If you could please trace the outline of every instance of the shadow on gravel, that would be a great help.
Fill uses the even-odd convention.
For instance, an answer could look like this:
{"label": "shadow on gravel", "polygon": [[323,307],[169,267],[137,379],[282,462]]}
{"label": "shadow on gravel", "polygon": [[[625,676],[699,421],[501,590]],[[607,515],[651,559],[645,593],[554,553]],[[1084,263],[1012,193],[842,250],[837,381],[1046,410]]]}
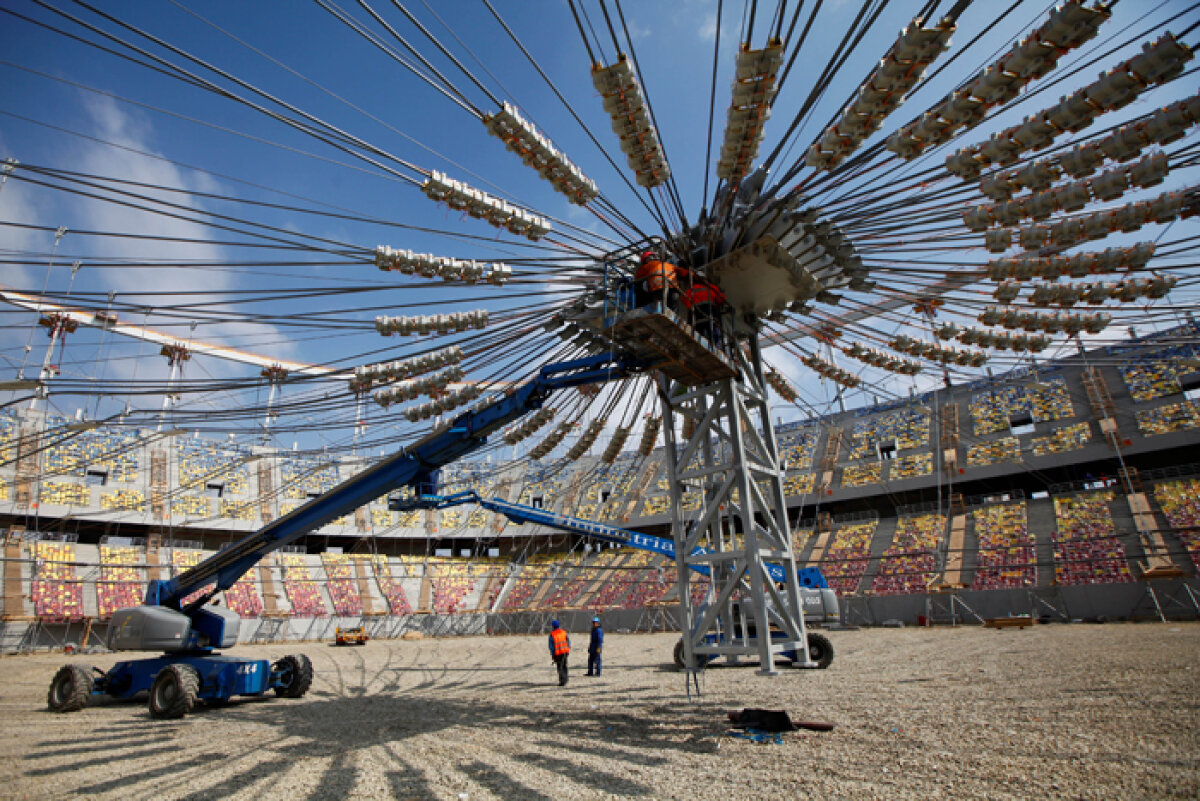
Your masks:
{"label": "shadow on gravel", "polygon": [[[135,703],[139,703],[145,707],[148,697],[148,693],[140,693],[129,699],[120,699],[105,695],[93,695],[88,698],[87,705],[90,708],[101,708],[109,706]],[[61,713],[50,710],[44,703],[39,706],[39,711],[48,716],[59,716]]]}
{"label": "shadow on gravel", "polygon": [[[409,693],[401,697],[389,696],[251,700],[232,703],[219,710],[197,706],[194,717],[216,716],[235,731],[242,724],[254,726],[252,751],[233,758],[222,743],[185,746],[188,728],[148,720],[144,712],[125,726],[108,725],[92,730],[93,740],[48,739],[35,745],[22,767],[25,775],[58,783],[65,791],[87,795],[110,793],[125,796],[153,795],[168,784],[189,799],[218,798],[238,792],[266,790],[306,758],[329,762],[317,778],[312,798],[343,798],[357,786],[358,769],[350,755],[366,748],[392,762],[382,768],[393,793],[401,797],[429,797],[434,779],[419,762],[408,760],[411,737],[432,734],[450,738],[463,729],[480,730],[499,746],[494,755],[507,764],[490,764],[489,751],[464,751],[455,768],[501,797],[541,799],[546,797],[527,784],[529,769],[551,772],[578,785],[586,793],[616,792],[625,796],[649,797],[654,791],[628,775],[630,763],[648,766],[670,762],[663,752],[708,753],[712,727],[711,713],[682,702],[667,704],[633,700],[622,712],[565,713],[526,707],[510,697],[508,702],[447,699],[443,693]],[[118,753],[124,770],[99,782],[92,770],[110,763]],[[589,756],[586,765],[572,755]]]}
{"label": "shadow on gravel", "polygon": [[389,672],[402,673],[426,673],[430,672],[445,673],[459,672],[466,673],[486,672],[490,671],[499,672],[512,672],[512,667],[493,667],[475,666],[455,667],[439,665],[435,667],[425,666],[401,667],[389,667],[385,670]]}
{"label": "shadow on gravel", "polygon": [[591,694],[599,696],[617,695],[626,698],[642,695],[652,695],[656,697],[661,696],[662,692],[659,688],[653,687],[618,687],[604,688],[603,684],[604,680],[602,676],[598,685],[591,688]]}
{"label": "shadow on gravel", "polygon": [[497,768],[479,761],[474,761],[460,765],[459,769],[500,798],[519,799],[527,799],[531,801],[553,801],[552,798],[528,786]]}
{"label": "shadow on gravel", "polygon": [[541,747],[550,748],[564,748],[574,753],[585,753],[617,762],[624,762],[647,766],[656,766],[666,764],[670,761],[665,757],[628,750],[621,750],[591,743],[574,742],[565,744],[556,740],[543,739],[537,742]]}
{"label": "shadow on gravel", "polygon": [[280,738],[290,738],[288,749],[297,756],[332,756],[351,750],[386,743],[401,742],[415,735],[434,734],[455,728],[496,729],[498,737],[523,739],[522,731],[530,742],[550,735],[561,742],[601,742],[653,751],[676,750],[691,752],[702,750],[692,741],[711,731],[711,713],[686,704],[658,705],[637,710],[637,714],[602,712],[587,716],[571,715],[478,699],[466,700],[447,699],[444,695],[411,693],[400,697],[334,698],[298,703],[279,701],[243,711],[231,707],[222,712],[229,717],[245,715],[245,721],[276,729]]}

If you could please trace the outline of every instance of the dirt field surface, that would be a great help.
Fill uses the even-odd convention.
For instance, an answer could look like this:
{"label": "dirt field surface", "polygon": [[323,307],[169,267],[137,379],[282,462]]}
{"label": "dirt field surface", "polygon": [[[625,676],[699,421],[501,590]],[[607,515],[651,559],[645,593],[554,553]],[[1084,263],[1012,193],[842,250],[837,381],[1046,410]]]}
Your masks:
{"label": "dirt field surface", "polygon": [[[891,629],[831,632],[837,658],[825,672],[786,669],[776,677],[758,675],[756,666],[712,667],[700,677],[701,699],[687,700],[684,677],[669,664],[674,635],[608,635],[602,678],[584,677],[586,635],[576,633],[570,684],[559,689],[543,636],[372,642],[363,647],[339,648],[321,644],[237,648],[235,654],[272,657],[302,650],[317,669],[313,689],[303,699],[248,699],[220,708],[201,708],[178,722],[150,720],[144,701],[99,701],[83,711],[60,716],[44,708],[48,682],[67,656],[43,655],[0,659],[0,798],[218,799],[223,798],[322,799],[362,798],[463,799],[658,799],[949,798],[1196,799],[1200,788],[1200,624],[1044,625],[1025,630]],[[785,733],[781,745],[731,737],[725,713],[744,707],[784,708],[797,720],[832,722],[834,731]],[[75,658],[105,668],[117,659],[107,655]]]}

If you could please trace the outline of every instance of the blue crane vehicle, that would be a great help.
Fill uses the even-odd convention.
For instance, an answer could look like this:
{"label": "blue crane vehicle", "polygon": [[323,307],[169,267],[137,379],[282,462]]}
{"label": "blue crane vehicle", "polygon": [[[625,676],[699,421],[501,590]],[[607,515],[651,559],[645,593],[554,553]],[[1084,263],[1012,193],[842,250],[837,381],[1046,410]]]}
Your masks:
{"label": "blue crane vehicle", "polygon": [[[394,511],[414,509],[438,509],[471,504],[504,516],[514,523],[539,525],[596,540],[618,544],[659,554],[675,561],[676,556],[674,540],[607,525],[600,522],[573,517],[497,498],[484,498],[473,489],[445,495],[435,494],[436,484],[418,486],[418,493],[407,497],[389,497],[389,508]],[[805,620],[807,624],[839,623],[839,608],[836,592],[830,588],[819,568],[797,568],[797,577]],[[733,621],[720,621],[717,630],[706,635],[707,644],[717,646],[725,645],[728,637],[751,642],[756,634],[754,623],[745,620],[740,605],[735,603],[732,608]],[[826,636],[810,630],[807,637],[811,660],[819,668],[827,668],[833,659],[833,647]],[[783,567],[769,562],[765,567],[770,578],[777,583],[784,580]],[[683,667],[682,640],[676,646],[674,660],[679,667]],[[690,570],[708,576],[710,571],[705,565],[692,565]],[[784,657],[794,662],[802,661],[794,652],[784,651]],[[772,637],[779,638],[783,634],[772,629]],[[695,553],[709,552],[704,548],[696,548]]]}
{"label": "blue crane vehicle", "polygon": [[556,390],[623,379],[644,368],[641,363],[604,354],[544,366],[534,378],[493,401],[456,417],[413,445],[371,467],[170,580],[150,581],[143,605],[113,612],[106,645],[115,651],[158,651],[160,656],[116,663],[107,673],[85,665],[66,665],[57,672],[48,691],[48,707],[64,713],[84,708],[91,694],[127,698],[148,690],[150,715],[159,718],[178,718],[188,713],[197,702],[221,703],[236,695],[260,696],[270,690],[283,697],[301,697],[313,682],[312,662],[302,654],[286,656],[275,662],[219,654],[215,651],[236,645],[241,618],[230,609],[207,603],[217,594],[228,589],[264,556],[399,487],[428,485],[441,467],[483,446],[493,432],[540,406]]}

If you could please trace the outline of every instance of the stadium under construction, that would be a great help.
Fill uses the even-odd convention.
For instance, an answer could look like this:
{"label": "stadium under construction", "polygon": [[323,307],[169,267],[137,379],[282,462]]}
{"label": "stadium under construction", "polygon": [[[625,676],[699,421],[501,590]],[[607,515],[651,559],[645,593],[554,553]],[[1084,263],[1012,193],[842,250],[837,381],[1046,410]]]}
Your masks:
{"label": "stadium under construction", "polygon": [[0,759],[11,796],[405,798],[1196,797],[1195,656],[1200,627],[1200,298],[1196,4],[1091,0],[627,3],[609,0],[285,4],[34,1],[0,4],[6,51],[0,66],[0,637]]}
{"label": "stadium under construction", "polygon": [[[332,205],[321,183],[286,188],[184,164],[184,153],[156,154],[147,136],[155,127],[124,115],[130,99],[77,81],[70,90],[108,97],[107,129],[92,108],[92,134],[22,116],[24,126],[85,138],[98,157],[69,165],[25,138],[31,156],[7,158],[3,172],[11,273],[25,282],[0,294],[14,323],[3,417],[4,648],[32,648],[81,624],[88,642],[117,611],[160,605],[183,641],[307,636],[350,616],[381,620],[378,631],[512,629],[507,617],[612,608],[644,624],[681,627],[689,667],[736,600],[760,627],[783,630],[784,643],[757,645],[762,662],[805,640],[799,588],[826,581],[841,595],[840,622],[977,619],[1015,613],[1062,619],[1196,614],[1189,450],[1194,436],[1191,223],[1200,205],[1191,177],[1200,101],[1190,90],[1189,11],[1125,20],[1115,3],[1067,1],[1022,24],[1009,12],[984,21],[970,2],[927,3],[892,36],[878,32],[883,8],[854,17],[816,84],[788,80],[820,12],[780,2],[769,19],[751,2],[726,63],[717,19],[708,103],[703,167],[687,176],[669,165],[667,141],[684,107],[656,116],[636,42],[619,3],[567,4],[588,65],[565,96],[500,12],[485,1],[486,42],[503,35],[556,101],[536,115],[458,57],[474,53],[433,11],[427,20],[396,4],[417,45],[368,5],[368,21],[319,3],[366,64],[385,62],[474,122],[493,154],[447,139],[457,152],[426,168],[304,105],[313,95],[200,36],[207,57],[150,30],[167,21],[40,5],[34,15],[7,11],[31,32],[141,78],[139,66],[237,108],[220,126],[283,158],[323,158],[286,141],[260,141],[265,126],[332,154],[410,191],[415,211],[401,222]],[[673,540],[672,560],[539,519],[428,499],[459,491]],[[328,71],[329,87],[291,70],[356,120],[371,115],[344,68]],[[832,90],[833,77],[873,30],[883,53],[860,84]],[[193,614],[220,596],[256,625],[201,634]],[[594,149],[622,178],[631,197],[616,203],[588,174],[599,167]],[[1055,103],[1039,95],[1099,62],[1107,69]],[[503,163],[503,182],[531,181],[524,203],[478,171]],[[714,137],[719,77],[732,81],[724,137]],[[895,110],[920,97],[927,110],[875,137]],[[632,182],[589,127],[611,127]],[[773,111],[798,109],[781,137],[765,136]],[[431,114],[409,121],[416,135],[450,130]],[[958,58],[982,60],[961,83],[944,73]],[[264,52],[191,11],[186,13],[261,58]],[[52,84],[31,52],[23,80]],[[140,107],[167,114],[173,86]],[[817,107],[831,118],[814,136],[802,135]],[[567,156],[578,126],[593,148]],[[101,153],[134,160],[110,175]],[[50,336],[39,368],[34,331]],[[448,256],[446,239],[475,249]],[[432,28],[452,34],[459,55]]]}
{"label": "stadium under construction", "polygon": [[[482,150],[434,114],[406,118],[408,142],[446,134],[450,158],[423,143],[428,168],[353,131],[370,103],[341,62],[323,77],[273,74],[281,62],[194,12],[178,9],[223,37],[186,44],[152,31],[169,20],[45,5],[12,21],[110,67],[114,84],[155,71],[141,105],[158,123],[129,117],[130,98],[76,81],[68,91],[110,98],[75,130],[22,116],[23,126],[86,140],[96,156],[71,165],[27,137],[3,168],[11,274],[25,281],[1,292],[15,337],[7,343],[0,521],[5,527],[3,649],[114,641],[107,629],[166,619],[191,650],[219,641],[323,638],[340,625],[367,624],[374,634],[539,630],[549,615],[582,619],[602,609],[630,628],[679,627],[689,671],[718,654],[807,656],[801,587],[834,589],[839,623],[1172,617],[1197,615],[1192,461],[1200,369],[1192,314],[1195,129],[1190,10],[1129,18],[1115,3],[1069,1],[1021,23],[1012,9],[993,19],[965,0],[905,11],[893,36],[882,7],[840,21],[847,32],[814,85],[793,78],[797,58],[829,46],[810,36],[821,9],[745,6],[732,54],[718,3],[709,94],[655,115],[646,62],[619,2],[567,4],[587,65],[562,91],[501,13],[486,1],[477,23],[514,50],[501,72],[544,102],[518,102],[441,17],[394,6],[416,43],[369,5],[364,20],[327,4],[346,52],[415,80],[413,105],[481,123]],[[178,80],[194,87],[196,110],[217,95],[232,116],[213,130],[248,140],[244,178],[183,162],[186,152],[157,153],[148,135],[166,125]],[[349,164],[411,192],[404,222],[332,204],[320,169],[341,175]],[[671,169],[668,140],[707,108],[707,138],[675,146],[704,170]],[[783,642],[721,644],[735,606]],[[1039,95],[1096,64],[1106,70],[1056,102]],[[606,162],[626,184],[619,202],[588,175]],[[272,170],[322,159],[305,187]],[[861,84],[833,81],[853,55],[869,67]],[[732,81],[723,138],[714,124],[721,79]],[[590,129],[610,127],[633,182]],[[56,91],[31,50],[23,79]],[[959,58],[981,62],[964,82],[944,73]],[[878,134],[902,103],[926,109]],[[768,139],[769,119],[795,108],[791,123]],[[830,122],[805,138],[814,111]],[[49,335],[40,366],[34,331]],[[314,87],[337,107],[317,109]]]}
{"label": "stadium under construction", "polygon": [[[1195,528],[1200,466],[1191,461],[1200,426],[1190,395],[1200,383],[1196,328],[1190,323],[1160,333],[898,400],[777,427],[788,513],[799,565],[819,568],[840,595],[843,623],[971,623],[1018,614],[1054,620],[1196,618],[1195,575],[1200,549]],[[103,640],[109,614],[142,598],[147,580],[171,576],[364,469],[368,460],[293,452],[182,431],[83,426],[52,414],[18,411],[0,418],[6,451],[4,645],[6,651]],[[327,639],[335,628],[362,622],[375,635],[541,631],[549,617],[581,620],[601,612],[621,628],[659,630],[676,626],[677,575],[667,558],[544,526],[518,523],[472,504],[457,509],[392,511],[387,496],[313,532],[251,573],[225,594],[225,603],[253,624],[242,627],[246,640]],[[455,463],[440,476],[443,493],[474,489],[482,496],[652,534],[671,534],[662,446],[535,468],[522,460]]]}

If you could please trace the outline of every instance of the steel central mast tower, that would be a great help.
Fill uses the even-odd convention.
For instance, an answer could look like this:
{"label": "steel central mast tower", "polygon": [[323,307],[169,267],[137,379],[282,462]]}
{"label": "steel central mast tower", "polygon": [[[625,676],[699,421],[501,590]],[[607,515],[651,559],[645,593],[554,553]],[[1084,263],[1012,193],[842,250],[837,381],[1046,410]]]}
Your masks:
{"label": "steel central mast tower", "polygon": [[[867,289],[866,269],[846,238],[815,209],[802,209],[797,198],[762,200],[759,193],[766,175],[760,170],[733,189],[719,193],[716,205],[728,212],[667,241],[650,239],[605,255],[606,283],[553,321],[561,336],[599,353],[620,352],[654,374],[660,396],[684,639],[675,661],[693,672],[717,657],[756,657],[764,673],[773,674],[777,654],[804,668],[815,666],[803,617],[801,586],[817,588],[824,580],[797,571],[783,488],[783,475],[768,406],[767,383],[760,347],[760,332],[786,312],[806,310],[810,302],[837,303],[837,289]],[[696,590],[696,574],[709,577],[703,597]]]}
{"label": "steel central mast tower", "polygon": [[[790,529],[788,524],[776,438],[770,419],[757,335],[735,351],[739,375],[696,386],[685,386],[660,373],[658,383],[664,421],[667,477],[673,512],[672,526],[679,577],[684,657],[688,670],[697,670],[714,656],[758,656],[763,674],[773,675],[775,655],[791,651],[802,657],[798,665],[811,667]],[[696,571],[710,573],[710,582],[702,598],[692,591],[698,579]],[[783,568],[779,583],[767,571],[771,563]],[[772,628],[783,635],[773,639],[769,633]]]}

